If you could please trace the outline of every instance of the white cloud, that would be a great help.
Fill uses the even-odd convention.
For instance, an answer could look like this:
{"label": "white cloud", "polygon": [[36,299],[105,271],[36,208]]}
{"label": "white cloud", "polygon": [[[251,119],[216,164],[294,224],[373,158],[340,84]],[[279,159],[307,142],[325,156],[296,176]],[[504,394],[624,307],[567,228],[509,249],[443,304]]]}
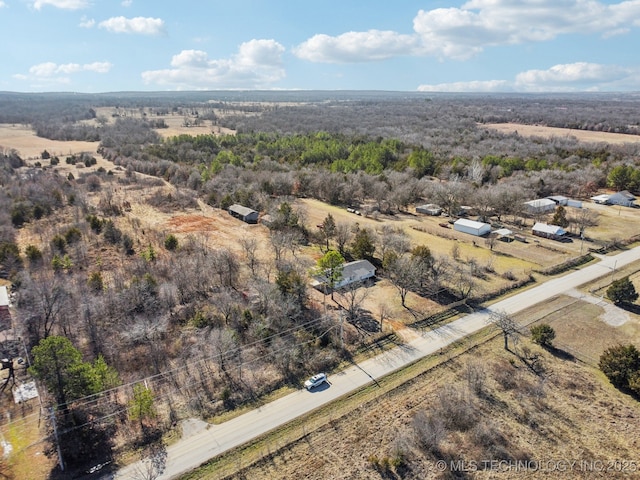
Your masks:
{"label": "white cloud", "polygon": [[366,32],[350,32],[334,37],[322,34],[315,35],[301,44],[293,50],[294,54],[300,58],[314,62],[336,63],[347,62],[360,62],[381,60],[399,55],[411,54],[417,45],[418,39],[415,35],[402,35],[392,31],[370,30]]}
{"label": "white cloud", "polygon": [[89,6],[89,0],[36,0],[32,2],[32,7],[39,11],[43,6],[50,6],[61,9],[70,10],[77,10],[85,8]]}
{"label": "white cloud", "polygon": [[172,87],[178,89],[249,88],[268,88],[276,82],[284,78],[285,72],[282,66],[282,55],[285,50],[283,46],[274,40],[263,40],[248,41],[240,45],[237,53],[229,59],[209,59],[208,54],[200,50],[184,50],[171,58],[170,69],[147,71],[142,73],[143,81],[147,84],[153,84]]}
{"label": "white cloud", "polygon": [[133,0],[123,0],[121,3],[122,6],[125,7],[129,7],[133,4]]}
{"label": "white cloud", "polygon": [[1,0],[0,1],[0,8],[3,8],[7,6],[5,2]]}
{"label": "white cloud", "polygon": [[29,74],[33,77],[37,77],[41,78],[46,77],[51,77],[62,74],[67,75],[85,71],[89,71],[99,73],[106,73],[114,66],[108,62],[95,62],[81,65],[76,63],[58,64],[51,62],[45,62],[32,66],[29,70]]}
{"label": "white cloud", "polygon": [[[574,91],[597,90],[612,90],[621,85],[633,85],[635,74],[634,70],[614,65],[607,65],[582,62],[555,65],[546,70],[531,70],[519,73],[515,80],[515,87],[520,90],[533,91]],[[635,83],[637,89],[637,80]]]}
{"label": "white cloud", "polygon": [[413,34],[405,34],[389,31],[348,32],[337,36],[318,34],[305,41],[293,50],[298,57],[315,62],[357,62],[378,60],[400,55],[426,55],[464,60],[482,52],[486,47],[548,41],[565,34],[599,34],[605,37],[624,34],[632,27],[640,27],[640,0],[628,0],[613,4],[595,0],[469,0],[460,7],[419,10],[413,21]]}
{"label": "white cloud", "polygon": [[92,28],[95,24],[96,23],[94,19],[90,19],[85,16],[83,16],[79,24],[79,27],[84,28]]}
{"label": "white cloud", "polygon": [[509,82],[502,80],[491,80],[487,81],[478,81],[458,82],[435,84],[430,84],[420,85],[417,90],[424,92],[453,92],[457,93],[464,92],[499,92],[512,91],[513,89]]}
{"label": "white cloud", "polygon": [[605,91],[639,90],[638,79],[640,68],[628,68],[615,65],[608,65],[580,62],[556,65],[546,70],[530,70],[517,74],[512,81],[504,80],[475,81],[420,85],[416,90],[426,92],[510,92],[514,91],[523,92],[572,92]]}
{"label": "white cloud", "polygon": [[147,35],[159,35],[164,33],[164,20],[157,18],[143,17],[127,18],[123,16],[113,17],[104,21],[100,22],[98,26],[105,29],[110,32],[115,33],[127,33]]}

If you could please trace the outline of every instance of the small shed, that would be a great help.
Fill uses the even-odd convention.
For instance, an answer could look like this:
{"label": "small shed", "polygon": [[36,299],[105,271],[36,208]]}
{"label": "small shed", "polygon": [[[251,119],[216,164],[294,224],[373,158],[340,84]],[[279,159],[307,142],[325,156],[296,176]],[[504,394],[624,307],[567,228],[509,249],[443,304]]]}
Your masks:
{"label": "small shed", "polygon": [[491,227],[488,223],[479,222],[467,219],[459,219],[454,222],[454,230],[470,234],[476,236],[481,236],[489,234],[491,231]]}
{"label": "small shed", "polygon": [[626,190],[615,193],[609,196],[608,203],[612,205],[618,205],[630,207],[634,205],[636,197]]}
{"label": "small shed", "polygon": [[514,236],[513,231],[510,230],[506,228],[502,228],[494,231],[492,233],[497,239],[506,242],[510,242],[514,240]]}
{"label": "small shed", "polygon": [[439,206],[435,204],[424,204],[426,205],[421,205],[416,207],[416,212],[429,215],[436,216],[440,215],[442,212],[442,208]]}
{"label": "small shed", "polygon": [[538,236],[555,240],[559,239],[565,235],[566,231],[559,226],[555,225],[551,225],[539,222],[533,226],[532,230],[532,234]]}
{"label": "small shed", "polygon": [[228,212],[233,216],[240,219],[244,222],[254,224],[258,222],[259,213],[252,209],[238,204],[234,204],[229,207]]}
{"label": "small shed", "polygon": [[525,210],[527,213],[534,214],[540,214],[550,212],[556,209],[556,202],[548,198],[542,198],[524,202]]}

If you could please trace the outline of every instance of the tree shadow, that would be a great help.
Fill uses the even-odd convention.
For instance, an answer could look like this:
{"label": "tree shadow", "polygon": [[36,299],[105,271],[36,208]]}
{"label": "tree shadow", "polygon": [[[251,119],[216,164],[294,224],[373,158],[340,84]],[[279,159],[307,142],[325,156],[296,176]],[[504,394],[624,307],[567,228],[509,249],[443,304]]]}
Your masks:
{"label": "tree shadow", "polygon": [[614,305],[624,310],[637,315],[640,315],[640,305],[633,303],[620,303]]}
{"label": "tree shadow", "polygon": [[380,326],[379,320],[375,319],[372,314],[369,310],[360,309],[354,319],[349,320],[349,323],[356,327],[359,330],[363,331],[367,333],[376,333],[381,331]]}
{"label": "tree shadow", "polygon": [[554,346],[545,346],[543,348],[555,357],[559,359],[572,362],[576,362],[576,357],[568,351],[558,348]]}

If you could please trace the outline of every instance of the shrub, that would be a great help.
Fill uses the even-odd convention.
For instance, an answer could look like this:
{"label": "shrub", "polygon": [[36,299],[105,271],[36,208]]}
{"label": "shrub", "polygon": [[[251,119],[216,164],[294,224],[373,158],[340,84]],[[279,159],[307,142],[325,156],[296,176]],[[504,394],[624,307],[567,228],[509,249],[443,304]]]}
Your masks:
{"label": "shrub", "polygon": [[607,297],[616,304],[622,304],[633,303],[638,297],[638,295],[633,284],[630,280],[628,276],[614,281],[606,291]]}
{"label": "shrub", "polygon": [[104,233],[104,237],[107,242],[114,245],[120,242],[122,238],[122,233],[114,224],[111,220],[108,220],[103,223]]}
{"label": "shrub", "polygon": [[540,345],[544,347],[551,347],[553,341],[555,337],[555,331],[550,325],[546,324],[538,324],[540,325],[535,325],[530,328],[530,332],[532,337],[533,342]]}
{"label": "shrub", "polygon": [[66,241],[67,244],[70,245],[80,240],[82,236],[82,235],[79,229],[75,227],[72,227],[66,231],[64,237]]}
{"label": "shrub", "polygon": [[91,229],[97,234],[101,233],[103,225],[103,221],[98,218],[98,217],[94,215],[90,215],[86,218],[89,223]]}
{"label": "shrub", "polygon": [[101,292],[104,288],[104,283],[102,275],[100,272],[94,272],[89,275],[88,283],[89,287],[95,292]]}
{"label": "shrub", "polygon": [[51,242],[53,249],[61,253],[64,253],[66,249],[67,243],[66,239],[61,235],[57,234],[53,238]]}
{"label": "shrub", "polygon": [[30,215],[27,206],[23,204],[17,204],[12,208],[11,215],[11,220],[13,225],[17,228],[22,227],[24,223],[28,221]]}
{"label": "shrub", "polygon": [[125,234],[122,237],[122,244],[125,254],[129,255],[133,255],[135,252],[133,246],[133,240],[129,235]]}
{"label": "shrub", "polygon": [[28,245],[25,249],[25,254],[29,261],[34,262],[40,261],[42,258],[42,253],[40,249],[33,245]]}
{"label": "shrub", "polygon": [[178,245],[178,240],[176,236],[172,234],[170,234],[165,238],[164,245],[167,250],[173,251],[177,249]]}
{"label": "shrub", "polygon": [[621,344],[616,346],[611,347],[604,351],[599,360],[599,369],[606,375],[613,385],[619,388],[629,388],[629,383],[631,379],[635,379],[635,375],[640,369],[640,353],[636,347],[632,344],[624,345]]}
{"label": "shrub", "polygon": [[431,413],[427,413],[420,411],[413,417],[412,425],[419,445],[425,452],[437,452],[447,433],[443,420],[435,414]]}

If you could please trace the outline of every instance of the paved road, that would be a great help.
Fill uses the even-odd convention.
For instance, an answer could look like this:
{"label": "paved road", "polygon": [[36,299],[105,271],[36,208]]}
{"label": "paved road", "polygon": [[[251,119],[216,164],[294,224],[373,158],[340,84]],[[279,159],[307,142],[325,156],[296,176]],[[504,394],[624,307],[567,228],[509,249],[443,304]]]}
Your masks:
{"label": "paved road", "polygon": [[[545,301],[559,294],[601,277],[613,274],[614,270],[640,259],[640,246],[610,257],[602,257],[598,263],[549,281],[493,304],[491,308],[471,314],[429,332],[404,345],[330,376],[331,384],[311,392],[300,390],[219,425],[213,425],[197,434],[181,440],[167,449],[166,469],[159,479],[165,480],[176,478],[218,455],[282,425],[325,404],[409,364],[485,327],[492,310],[513,314]],[[116,480],[139,478],[140,464],[135,464],[121,470],[115,476]]]}

